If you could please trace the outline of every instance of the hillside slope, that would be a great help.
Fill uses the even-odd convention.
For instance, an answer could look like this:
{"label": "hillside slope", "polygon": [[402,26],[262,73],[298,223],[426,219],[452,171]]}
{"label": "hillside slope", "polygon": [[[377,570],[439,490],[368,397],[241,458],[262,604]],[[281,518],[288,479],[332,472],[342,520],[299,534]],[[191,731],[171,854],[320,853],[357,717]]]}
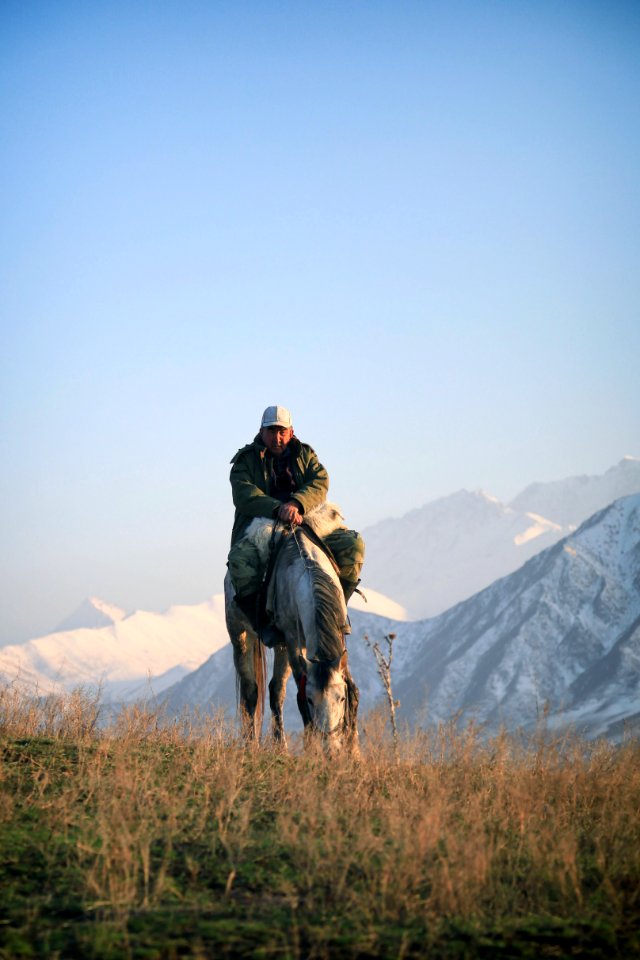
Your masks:
{"label": "hillside slope", "polygon": [[397,690],[406,716],[416,723],[443,721],[459,713],[464,720],[473,718],[494,728],[500,724],[532,726],[546,711],[555,726],[572,722],[591,735],[619,733],[624,722],[636,723],[640,690],[640,494],[618,500],[585,522],[574,534],[530,560],[524,567],[432,621],[425,623],[422,638],[405,649]]}

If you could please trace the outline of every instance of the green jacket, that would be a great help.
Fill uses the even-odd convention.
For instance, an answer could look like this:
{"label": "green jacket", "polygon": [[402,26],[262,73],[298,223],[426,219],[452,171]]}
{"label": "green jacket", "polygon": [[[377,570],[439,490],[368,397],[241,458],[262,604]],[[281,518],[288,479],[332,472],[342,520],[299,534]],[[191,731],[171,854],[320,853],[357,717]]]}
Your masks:
{"label": "green jacket", "polygon": [[[253,517],[272,518],[281,505],[280,501],[269,495],[270,455],[258,434],[253,442],[240,449],[231,461],[232,465],[230,476],[233,500],[236,509],[231,540],[232,546],[242,535]],[[297,487],[292,497],[306,513],[326,500],[329,484],[328,474],[311,447],[301,442],[294,436],[288,445],[291,452],[291,470]]]}

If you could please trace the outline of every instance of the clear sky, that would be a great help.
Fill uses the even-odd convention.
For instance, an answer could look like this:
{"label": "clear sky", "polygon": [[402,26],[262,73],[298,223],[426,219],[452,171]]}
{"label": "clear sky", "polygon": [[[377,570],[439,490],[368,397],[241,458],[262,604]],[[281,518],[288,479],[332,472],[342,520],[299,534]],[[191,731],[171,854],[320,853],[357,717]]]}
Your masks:
{"label": "clear sky", "polygon": [[603,471],[627,454],[640,456],[640,4],[618,2],[331,0],[153,0],[4,0],[0,6],[0,200],[1,643],[48,632],[87,595],[95,594],[132,610],[198,602],[220,591],[232,517],[228,474],[230,457],[255,435],[263,407],[277,402],[292,409],[297,435],[313,445],[332,476],[331,494],[358,529],[456,490],[482,488],[507,501],[529,482]]}

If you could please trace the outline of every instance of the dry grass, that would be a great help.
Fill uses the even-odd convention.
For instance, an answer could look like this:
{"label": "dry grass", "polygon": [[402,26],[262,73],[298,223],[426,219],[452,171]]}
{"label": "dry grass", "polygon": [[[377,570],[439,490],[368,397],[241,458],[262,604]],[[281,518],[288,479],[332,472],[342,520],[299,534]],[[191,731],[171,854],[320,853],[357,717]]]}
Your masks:
{"label": "dry grass", "polygon": [[[314,748],[283,754],[268,746],[246,751],[221,724],[171,724],[142,708],[130,708],[110,729],[98,730],[96,700],[81,693],[62,700],[28,701],[9,689],[0,696],[0,740],[3,756],[0,789],[1,883],[7,894],[0,915],[0,957],[30,955],[163,957],[232,955],[245,947],[265,956],[420,956],[428,944],[431,956],[627,956],[637,949],[640,908],[640,748],[635,740],[622,745],[538,738],[524,744],[504,735],[485,742],[471,729],[461,734],[452,727],[400,739],[399,762],[382,715],[373,715],[362,725],[362,758],[330,759]],[[493,952],[481,953],[486,941]]]}

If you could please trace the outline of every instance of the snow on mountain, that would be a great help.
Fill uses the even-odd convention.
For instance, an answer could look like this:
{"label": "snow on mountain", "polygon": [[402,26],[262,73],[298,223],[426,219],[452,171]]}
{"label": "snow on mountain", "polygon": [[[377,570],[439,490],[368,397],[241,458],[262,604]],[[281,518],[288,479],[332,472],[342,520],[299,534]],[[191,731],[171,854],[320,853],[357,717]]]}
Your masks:
{"label": "snow on mountain", "polygon": [[487,586],[497,579],[515,570],[535,554],[554,543],[569,531],[539,515],[519,512],[506,506],[487,493],[462,491],[434,501],[397,519],[385,520],[363,531],[366,547],[366,558],[363,574],[365,592],[370,588],[384,592],[403,605],[411,618],[434,616]]}
{"label": "snow on mountain", "polygon": [[[224,602],[221,594],[200,605],[172,607],[164,614],[141,611],[103,627],[84,627],[59,631],[21,644],[0,648],[0,673],[6,682],[14,682],[43,693],[70,690],[82,684],[92,688],[102,685],[104,699],[133,699],[151,691],[158,693],[198,667],[212,652],[228,641],[224,617]],[[98,601],[96,610],[119,610]]]}
{"label": "snow on mountain", "polygon": [[356,592],[349,601],[349,609],[350,613],[355,610],[364,613],[374,614],[379,616],[384,617],[397,621],[405,621],[409,619],[407,612],[400,604],[375,590],[368,588],[362,590],[363,597]]}
{"label": "snow on mountain", "polygon": [[508,727],[533,726],[545,710],[550,711],[549,723],[556,726],[572,723],[590,735],[619,735],[625,721],[636,724],[640,708],[640,494],[618,500],[585,522],[577,532],[538,555],[514,573],[438,617],[420,625],[420,636],[403,636],[404,625],[397,626],[402,648],[396,689],[405,717],[422,724],[446,720],[459,713],[463,721],[473,718],[493,729],[504,722]]}
{"label": "snow on mountain", "polygon": [[84,600],[78,608],[55,628],[55,633],[64,632],[82,628],[93,628],[107,626],[125,619],[127,615],[126,611],[114,605],[95,597],[91,597]]}
{"label": "snow on mountain", "polygon": [[556,523],[564,527],[576,526],[611,502],[625,496],[640,492],[640,459],[630,456],[626,456],[602,475],[590,476],[577,476],[558,481],[545,483],[535,483],[528,486],[510,502],[509,506],[516,511],[538,513],[550,518]]}
{"label": "snow on mountain", "polygon": [[364,530],[366,560],[363,572],[363,587],[382,591],[404,606],[412,619],[437,615],[519,568],[532,557],[558,541],[594,513],[620,497],[640,492],[640,460],[628,456],[601,476],[570,478],[559,482],[531,484],[507,506],[483,491],[469,492],[464,490],[429,503],[397,519],[387,519]]}

